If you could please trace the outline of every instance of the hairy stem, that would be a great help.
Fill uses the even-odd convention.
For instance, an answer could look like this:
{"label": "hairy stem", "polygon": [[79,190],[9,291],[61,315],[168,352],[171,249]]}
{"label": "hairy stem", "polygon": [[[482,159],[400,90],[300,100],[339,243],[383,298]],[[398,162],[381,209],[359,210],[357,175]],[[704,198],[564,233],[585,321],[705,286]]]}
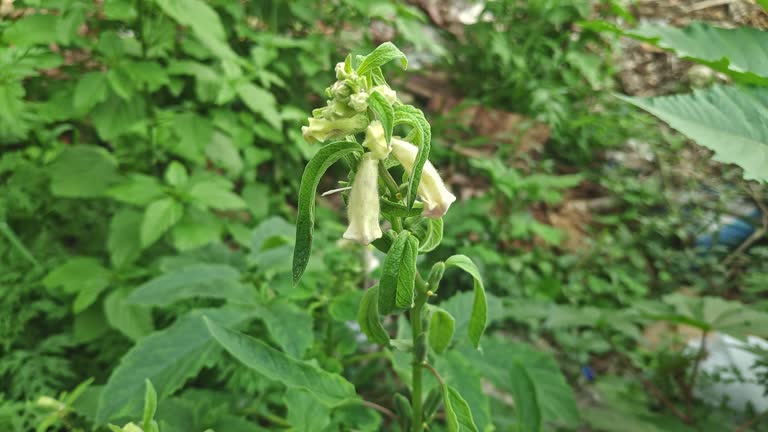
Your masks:
{"label": "hairy stem", "polygon": [[412,376],[412,432],[420,432],[423,430],[422,397],[422,376],[423,360],[419,356],[419,350],[416,346],[423,331],[421,317],[423,308],[427,298],[426,294],[427,290],[427,285],[417,271],[416,278],[416,293],[415,306],[411,311],[410,320],[412,329],[413,351]]}

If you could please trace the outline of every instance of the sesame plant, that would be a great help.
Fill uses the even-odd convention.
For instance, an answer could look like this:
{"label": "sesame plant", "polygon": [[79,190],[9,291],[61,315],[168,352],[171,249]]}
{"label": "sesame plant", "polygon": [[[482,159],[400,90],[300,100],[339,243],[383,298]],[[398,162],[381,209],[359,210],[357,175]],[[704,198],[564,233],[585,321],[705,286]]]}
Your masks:
{"label": "sesame plant", "polygon": [[[437,380],[449,430],[477,430],[469,406],[456,389],[448,385],[430,363],[430,356],[441,354],[450,345],[454,333],[455,319],[449,312],[428,303],[437,295],[441,279],[447,267],[458,267],[474,277],[474,296],[467,334],[476,349],[486,326],[487,307],[485,293],[478,269],[467,256],[456,255],[433,265],[427,278],[422,277],[417,264],[418,256],[435,249],[442,240],[443,217],[456,197],[447,189],[436,169],[428,160],[431,135],[429,124],[419,109],[401,102],[385,80],[380,66],[398,59],[404,69],[408,64],[405,55],[391,43],[384,43],[367,56],[349,57],[335,67],[337,81],[325,91],[329,99],[325,107],[314,110],[307,126],[302,128],[303,135],[309,143],[324,143],[306,167],[301,182],[293,264],[293,282],[298,283],[307,267],[312,248],[316,188],[328,166],[342,159],[349,169],[351,184],[336,190],[346,193],[348,227],[342,237],[365,246],[371,244],[385,255],[380,280],[367,290],[358,310],[358,324],[369,340],[383,347],[405,351],[411,354],[410,404],[401,394],[395,396],[398,420],[403,430],[422,431],[433,418],[439,401],[433,396],[424,400],[423,371],[428,370]],[[411,336],[409,340],[392,339],[382,324],[382,317],[408,313]],[[401,182],[396,180],[395,170],[403,173]],[[395,134],[405,128],[404,138]],[[365,134],[362,143],[356,135]]]}

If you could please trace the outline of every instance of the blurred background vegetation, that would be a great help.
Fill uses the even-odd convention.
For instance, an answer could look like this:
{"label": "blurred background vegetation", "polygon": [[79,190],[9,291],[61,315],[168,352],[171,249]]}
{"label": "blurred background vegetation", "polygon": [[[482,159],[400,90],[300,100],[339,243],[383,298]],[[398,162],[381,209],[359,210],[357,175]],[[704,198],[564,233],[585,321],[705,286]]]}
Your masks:
{"label": "blurred background vegetation", "polygon": [[[408,71],[387,70],[400,98],[424,109],[433,129],[432,159],[459,200],[445,217],[444,241],[430,259],[465,253],[480,265],[489,294],[491,329],[480,353],[460,347],[438,360],[469,403],[480,430],[520,430],[519,388],[507,368],[513,359],[525,367],[532,379],[544,431],[683,431],[768,430],[765,372],[744,376],[753,364],[726,378],[701,367],[708,351],[698,342],[716,334],[768,336],[768,245],[764,242],[766,190],[743,179],[739,168],[710,161],[710,153],[614,96],[671,94],[728,81],[728,77],[642,42],[628,40],[586,24],[600,19],[626,28],[647,20],[681,26],[698,19],[720,25],[768,28],[765,11],[751,1],[500,0],[487,2],[350,0],[235,1],[229,0],[3,0],[0,4],[0,424],[5,431],[83,430],[137,416],[148,373],[158,391],[161,431],[397,430],[387,416],[362,406],[330,410],[245,367],[204,340],[184,346],[196,334],[194,316],[245,295],[260,300],[254,316],[227,315],[227,319],[295,357],[345,375],[367,399],[393,410],[392,393],[403,385],[404,356],[375,350],[352,324],[375,254],[339,240],[346,224],[339,195],[319,199],[316,255],[301,285],[291,286],[289,271],[297,189],[303,167],[318,148],[303,142],[300,128],[333,79],[333,66],[349,52],[364,54],[383,41],[394,41],[409,57]],[[441,305],[460,319],[471,279],[458,275],[444,279]],[[759,390],[753,397],[735,401],[722,384],[744,395],[748,384]],[[766,352],[755,348],[754,359],[766,366]],[[320,190],[338,187],[330,174]]]}

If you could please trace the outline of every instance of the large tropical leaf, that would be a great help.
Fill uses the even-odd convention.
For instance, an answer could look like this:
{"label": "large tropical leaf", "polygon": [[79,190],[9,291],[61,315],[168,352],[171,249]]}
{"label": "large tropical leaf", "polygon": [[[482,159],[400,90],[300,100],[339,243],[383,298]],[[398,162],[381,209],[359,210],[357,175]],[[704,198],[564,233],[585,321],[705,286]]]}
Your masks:
{"label": "large tropical leaf", "polygon": [[735,164],[744,169],[744,178],[751,180],[768,181],[768,89],[717,86],[704,90],[697,90],[690,94],[649,98],[648,99],[620,96],[620,98],[641,108],[658,117],[683,134],[715,152],[715,159],[722,162]]}

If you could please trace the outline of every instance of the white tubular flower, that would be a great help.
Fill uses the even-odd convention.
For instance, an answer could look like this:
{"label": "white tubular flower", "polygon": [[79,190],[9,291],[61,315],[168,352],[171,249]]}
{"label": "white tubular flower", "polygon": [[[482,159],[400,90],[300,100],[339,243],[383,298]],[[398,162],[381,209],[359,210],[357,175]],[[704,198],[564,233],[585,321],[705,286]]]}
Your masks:
{"label": "white tubular flower", "polygon": [[369,122],[367,116],[361,114],[348,118],[342,118],[335,120],[329,120],[321,118],[308,118],[309,126],[302,126],[302,132],[303,136],[306,141],[311,144],[313,143],[327,141],[331,139],[338,138],[360,132],[365,129]]}
{"label": "white tubular flower", "polygon": [[369,96],[367,92],[361,91],[350,96],[349,105],[351,108],[358,112],[364,112],[368,107],[368,98]]}
{"label": "white tubular flower", "polygon": [[348,212],[349,226],[342,238],[366,245],[381,237],[382,233],[379,223],[379,216],[380,208],[378,190],[378,161],[370,152],[364,154],[354,180],[348,203]]}
{"label": "white tubular flower", "polygon": [[[447,212],[450,206],[456,199],[456,198],[445,186],[439,174],[433,165],[427,160],[423,167],[420,181],[418,189],[418,194],[424,204],[424,210],[422,214],[427,217],[434,218],[440,218]],[[411,175],[418,150],[418,147],[406,141],[399,139],[393,137],[391,141],[392,147],[392,154],[401,164],[409,175]]]}
{"label": "white tubular flower", "polygon": [[396,91],[385,85],[378,85],[380,86],[373,87],[370,91],[378,91],[390,104],[394,104],[397,99]]}
{"label": "white tubular flower", "polygon": [[378,120],[373,120],[366,129],[366,136],[363,145],[368,148],[376,159],[384,159],[391,153],[391,145],[388,146],[386,142],[383,126]]}

